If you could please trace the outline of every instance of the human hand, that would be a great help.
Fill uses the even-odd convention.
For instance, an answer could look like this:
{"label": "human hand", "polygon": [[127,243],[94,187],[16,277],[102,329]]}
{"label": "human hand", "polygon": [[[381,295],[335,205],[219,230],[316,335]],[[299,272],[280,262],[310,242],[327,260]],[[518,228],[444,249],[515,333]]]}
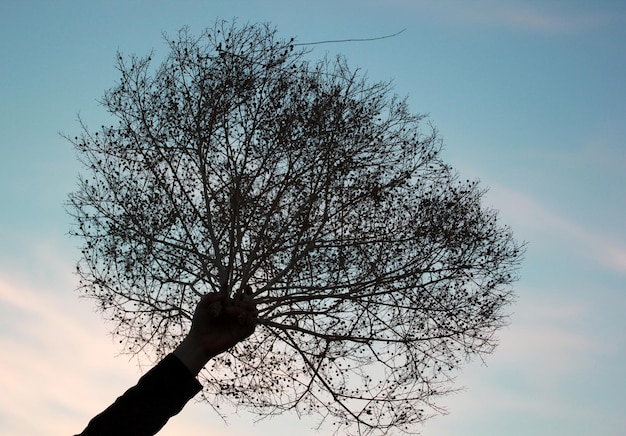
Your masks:
{"label": "human hand", "polygon": [[254,332],[257,322],[257,313],[255,304],[250,295],[252,289],[248,288],[242,298],[233,299],[222,293],[209,293],[202,298],[196,307],[194,314],[190,331],[187,336],[174,353],[193,373],[197,374],[209,359],[227,350],[249,336]]}

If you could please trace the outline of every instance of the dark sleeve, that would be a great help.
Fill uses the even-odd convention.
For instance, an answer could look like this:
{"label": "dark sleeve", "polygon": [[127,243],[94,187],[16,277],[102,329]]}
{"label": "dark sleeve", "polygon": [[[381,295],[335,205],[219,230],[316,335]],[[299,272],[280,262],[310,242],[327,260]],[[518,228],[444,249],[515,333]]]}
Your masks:
{"label": "dark sleeve", "polygon": [[90,421],[87,427],[79,436],[129,435],[138,436],[155,435],[165,424],[169,418],[180,412],[187,402],[201,390],[201,385],[191,373],[178,358],[170,354],[141,378],[136,385],[127,391],[105,410]]}

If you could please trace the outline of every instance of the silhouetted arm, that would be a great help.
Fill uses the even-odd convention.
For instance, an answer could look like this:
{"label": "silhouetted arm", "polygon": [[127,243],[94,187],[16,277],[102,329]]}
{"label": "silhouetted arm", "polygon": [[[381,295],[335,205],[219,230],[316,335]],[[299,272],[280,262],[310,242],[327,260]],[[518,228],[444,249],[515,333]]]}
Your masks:
{"label": "silhouetted arm", "polygon": [[128,390],[104,411],[92,419],[86,429],[78,436],[100,436],[109,435],[150,436],[158,432],[172,416],[178,414],[189,400],[201,390],[201,384],[194,378],[211,358],[230,348],[253,333],[256,325],[256,310],[252,301],[241,301],[236,303],[231,299],[226,300],[222,294],[214,293],[204,297],[197,306],[194,315],[191,330],[180,345],[140,379],[137,385]]}

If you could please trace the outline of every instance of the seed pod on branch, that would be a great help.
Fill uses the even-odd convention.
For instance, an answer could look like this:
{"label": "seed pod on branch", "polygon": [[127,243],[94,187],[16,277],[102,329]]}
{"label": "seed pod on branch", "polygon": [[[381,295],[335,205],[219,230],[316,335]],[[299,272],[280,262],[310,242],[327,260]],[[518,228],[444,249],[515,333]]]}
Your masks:
{"label": "seed pod on branch", "polygon": [[451,391],[452,372],[469,358],[492,352],[496,344],[494,334],[504,324],[523,247],[515,241],[509,228],[498,223],[496,213],[480,204],[485,190],[475,182],[462,180],[440,159],[441,141],[423,116],[410,113],[406,100],[393,95],[389,83],[371,82],[340,57],[312,62],[306,49],[294,48],[294,40],[281,40],[269,25],[242,25],[220,22],[195,38],[185,28],[169,44],[170,53],[160,66],[152,67],[152,57],[118,57],[119,81],[101,101],[118,123],[94,133],[84,124],[81,136],[71,140],[87,170],[67,207],[77,222],[72,232],[85,241],[78,269],[83,293],[97,300],[103,313],[115,323],[114,332],[126,340],[126,351],[160,357],[172,350],[187,331],[197,301],[208,292],[224,292],[231,298],[253,298],[257,305],[259,326],[253,336],[211,361],[202,375],[205,399],[217,410],[223,401],[266,415],[292,410],[332,420],[342,432],[366,434],[406,431],[439,410],[433,401]]}

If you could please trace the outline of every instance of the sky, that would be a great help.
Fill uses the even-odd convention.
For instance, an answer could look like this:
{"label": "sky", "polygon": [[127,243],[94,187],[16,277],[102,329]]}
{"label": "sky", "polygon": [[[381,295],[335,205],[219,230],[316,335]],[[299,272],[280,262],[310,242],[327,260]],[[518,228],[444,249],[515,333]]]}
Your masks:
{"label": "sky", "polygon": [[[316,0],[216,0],[208,1],[120,0],[66,1],[3,0],[0,4],[0,394],[0,434],[10,436],[66,435],[79,433],[89,421],[136,381],[143,371],[131,357],[123,356],[92,301],[78,298],[74,270],[81,242],[68,237],[71,220],[62,205],[75,186],[80,168],[73,149],[58,133],[78,133],[78,113],[91,126],[99,126],[107,116],[97,101],[119,76],[114,68],[116,51],[129,54],[166,53],[161,32],[174,33],[186,24],[196,34],[219,18],[271,22],[286,39],[294,35],[301,42],[375,37],[405,31],[391,39],[316,46],[314,54],[342,54],[374,80],[392,80],[397,94],[406,95],[413,112],[427,113],[446,143],[442,158],[467,179],[478,179],[489,189],[485,204],[498,210],[501,222],[512,227],[517,238],[528,243],[509,326],[499,332],[500,345],[494,354],[465,366],[455,382],[460,391],[441,400],[448,412],[417,427],[426,436],[626,435],[626,377],[622,374],[626,353],[626,232],[626,9],[624,1],[538,0]],[[314,430],[317,421],[288,415],[259,422],[244,412],[225,423],[207,405],[193,401],[158,434],[162,435],[271,436],[296,432],[300,436],[329,434],[328,429]]]}

